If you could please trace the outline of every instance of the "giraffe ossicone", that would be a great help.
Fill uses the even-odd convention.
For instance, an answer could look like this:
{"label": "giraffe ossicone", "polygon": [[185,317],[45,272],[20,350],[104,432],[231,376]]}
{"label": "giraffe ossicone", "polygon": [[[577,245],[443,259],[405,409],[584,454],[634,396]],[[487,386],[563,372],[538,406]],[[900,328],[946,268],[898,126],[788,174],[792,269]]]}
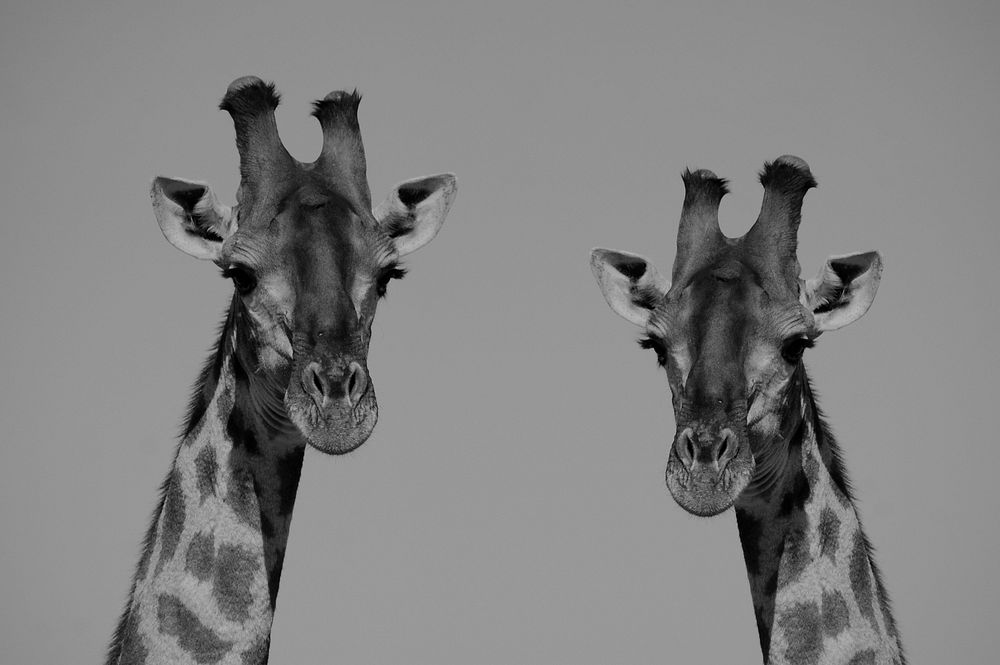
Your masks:
{"label": "giraffe ossicone", "polygon": [[454,175],[442,174],[402,182],[376,209],[371,204],[358,113],[358,93],[335,92],[314,103],[313,113],[323,129],[323,149],[314,163],[302,163],[289,156],[278,135],[274,112],[280,99],[273,86],[255,77],[243,77],[231,83],[219,107],[232,115],[240,161],[240,183],[234,207],[221,203],[207,183],[158,176],[153,182],[151,196],[155,216],[167,241],[193,257],[214,262],[234,284],[234,291],[215,350],[201,371],[177,453],[147,534],[127,605],[109,649],[108,664],[210,663],[247,665],[266,662],[281,569],[306,444],[327,453],[344,454],[365,443],[376,423],[378,409],[367,360],[375,309],[390,280],[403,276],[400,260],[435,237],[457,193]]}
{"label": "giraffe ossicone", "polygon": [[760,215],[743,237],[728,238],[719,230],[718,206],[728,190],[726,181],[706,170],[684,172],[685,193],[671,278],[667,281],[648,260],[636,254],[597,248],[591,254],[591,267],[608,304],[620,315],[643,329],[642,347],[654,350],[667,375],[676,425],[667,461],[666,483],[676,502],[692,514],[710,517],[735,506],[764,662],[812,665],[839,663],[903,664],[905,660],[886,594],[852,500],[840,452],[816,404],[801,357],[822,333],[838,329],[860,318],[871,305],[881,277],[882,261],[877,251],[829,257],[814,279],[801,280],[797,251],[797,235],[804,196],[816,183],[805,160],[787,155],[765,165],[759,179],[765,190]]}

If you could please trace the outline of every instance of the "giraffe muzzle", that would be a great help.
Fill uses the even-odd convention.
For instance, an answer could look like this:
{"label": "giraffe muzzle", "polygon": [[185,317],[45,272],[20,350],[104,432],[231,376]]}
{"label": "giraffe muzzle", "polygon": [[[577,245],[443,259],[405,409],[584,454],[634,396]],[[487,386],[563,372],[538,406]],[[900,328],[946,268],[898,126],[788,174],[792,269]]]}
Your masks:
{"label": "giraffe muzzle", "polygon": [[667,486],[675,500],[687,511],[700,516],[711,516],[722,512],[730,507],[749,482],[753,472],[754,460],[744,428],[711,426],[700,423],[678,428],[669,457],[666,472]]}
{"label": "giraffe muzzle", "polygon": [[315,358],[304,361],[294,369],[285,398],[286,407],[291,419],[311,445],[325,453],[342,454],[357,448],[368,439],[377,420],[377,403],[373,386],[368,371],[361,360]]}

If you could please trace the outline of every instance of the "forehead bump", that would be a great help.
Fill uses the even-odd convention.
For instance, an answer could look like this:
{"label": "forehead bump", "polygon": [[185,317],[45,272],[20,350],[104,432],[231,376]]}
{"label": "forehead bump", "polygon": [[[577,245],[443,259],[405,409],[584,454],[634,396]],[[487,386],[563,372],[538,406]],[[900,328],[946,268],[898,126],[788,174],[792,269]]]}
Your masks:
{"label": "forehead bump", "polygon": [[366,159],[358,118],[358,111],[361,99],[360,94],[355,90],[350,93],[346,91],[335,91],[314,102],[312,114],[320,123],[323,134],[323,147],[315,166],[323,171],[339,188],[352,193],[367,210],[371,209],[370,195],[367,184]]}
{"label": "forehead bump", "polygon": [[230,114],[234,123],[237,147],[240,158],[241,187],[252,191],[260,187],[263,181],[278,167],[289,163],[291,159],[280,140],[278,133],[274,112],[280,101],[280,97],[272,83],[267,83],[255,76],[246,76],[234,80],[228,87],[219,107]]}
{"label": "forehead bump", "polygon": [[710,254],[723,242],[724,238],[719,226],[718,212],[721,200],[728,192],[727,181],[708,170],[703,169],[695,171],[685,170],[682,176],[685,187],[685,195],[677,237],[677,249],[673,269],[673,281],[680,284],[684,275],[696,268],[698,257]]}

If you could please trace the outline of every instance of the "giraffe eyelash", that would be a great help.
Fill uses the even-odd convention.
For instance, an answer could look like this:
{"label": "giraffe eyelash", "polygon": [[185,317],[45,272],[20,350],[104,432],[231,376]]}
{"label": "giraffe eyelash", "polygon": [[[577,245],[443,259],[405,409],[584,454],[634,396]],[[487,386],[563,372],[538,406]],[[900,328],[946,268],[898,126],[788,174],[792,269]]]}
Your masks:
{"label": "giraffe eyelash", "polygon": [[667,351],[664,340],[649,335],[645,335],[638,340],[639,346],[644,349],[651,349],[655,351],[657,355],[658,364],[661,366],[666,366]]}
{"label": "giraffe eyelash", "polygon": [[400,264],[392,264],[382,269],[378,275],[376,281],[376,291],[379,298],[386,297],[388,282],[394,279],[403,279],[408,271]]}

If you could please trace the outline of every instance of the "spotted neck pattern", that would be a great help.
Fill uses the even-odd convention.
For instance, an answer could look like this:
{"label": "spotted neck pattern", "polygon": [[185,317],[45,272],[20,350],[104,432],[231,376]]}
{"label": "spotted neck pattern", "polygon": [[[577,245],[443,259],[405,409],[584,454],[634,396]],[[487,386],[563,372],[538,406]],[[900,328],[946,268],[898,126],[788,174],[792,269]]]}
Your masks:
{"label": "spotted neck pattern", "polygon": [[162,487],[162,499],[152,522],[127,606],[109,651],[108,664],[133,665],[163,663],[190,664],[248,665],[268,662],[269,639],[281,569],[304,452],[304,441],[289,423],[287,428],[275,427],[275,419],[269,416],[235,352],[237,337],[232,309],[215,356],[206,368],[194,400],[188,431],[179,445],[172,469]]}
{"label": "spotted neck pattern", "polygon": [[772,665],[905,665],[905,659],[891,613],[888,596],[882,584],[843,473],[836,444],[822,420],[803,372],[801,399],[787,447],[788,457],[782,473],[762,492],[751,486],[735,507],[765,663]]}

